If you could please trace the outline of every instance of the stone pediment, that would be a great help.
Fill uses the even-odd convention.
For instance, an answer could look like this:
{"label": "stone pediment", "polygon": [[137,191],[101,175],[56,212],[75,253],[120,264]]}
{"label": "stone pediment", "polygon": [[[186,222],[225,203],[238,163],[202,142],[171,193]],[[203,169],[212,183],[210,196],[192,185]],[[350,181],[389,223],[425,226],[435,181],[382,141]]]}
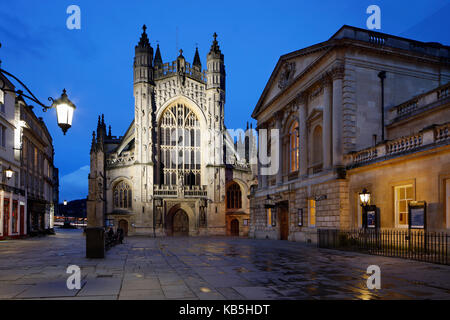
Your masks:
{"label": "stone pediment", "polygon": [[265,109],[266,105],[270,103],[273,99],[284,92],[300,76],[312,65],[326,53],[321,48],[308,48],[283,56],[281,56],[260,98],[252,116]]}

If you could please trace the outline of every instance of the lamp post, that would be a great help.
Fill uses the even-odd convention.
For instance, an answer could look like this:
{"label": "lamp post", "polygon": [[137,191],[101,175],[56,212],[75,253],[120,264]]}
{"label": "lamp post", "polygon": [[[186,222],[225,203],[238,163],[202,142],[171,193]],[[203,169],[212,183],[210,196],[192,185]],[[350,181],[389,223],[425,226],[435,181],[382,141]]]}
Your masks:
{"label": "lamp post", "polygon": [[64,209],[64,226],[66,226],[67,220],[67,200],[65,200],[63,201]]}
{"label": "lamp post", "polygon": [[69,100],[65,89],[63,89],[63,92],[60,98],[54,101],[52,105],[56,108],[58,126],[60,127],[65,135],[67,131],[72,125],[73,115],[76,108],[74,104]]}
{"label": "lamp post", "polygon": [[272,211],[275,207],[275,205],[273,199],[269,196],[271,195],[267,195],[264,206],[266,210],[266,213],[268,220],[270,216],[270,225],[274,227],[276,226],[276,219],[273,211]]}
{"label": "lamp post", "polygon": [[366,230],[366,228],[377,229],[378,227],[378,222],[379,224],[378,218],[377,207],[374,205],[370,205],[371,195],[371,194],[365,187],[359,194],[361,205],[363,209],[363,225]]}
{"label": "lamp post", "polygon": [[365,187],[359,194],[361,203],[362,206],[364,207],[368,205],[369,205],[370,202],[371,194]]}
{"label": "lamp post", "polygon": [[[76,108],[74,104],[69,100],[65,89],[64,88],[60,98],[56,99],[56,100],[51,97],[48,98],[52,105],[48,106],[41,102],[30,90],[22,81],[12,74],[5,70],[0,67],[0,90],[4,92],[11,92],[18,95],[20,97],[26,98],[41,106],[43,109],[43,113],[50,109],[56,109],[58,126],[60,127],[65,135],[67,131],[72,125],[73,113]],[[25,89],[27,93],[25,93],[21,90],[16,90],[10,89],[6,87],[6,82],[3,77],[9,80],[12,78],[18,83]],[[0,47],[1,49],[1,42]]]}
{"label": "lamp post", "polygon": [[5,174],[7,179],[9,180],[12,176],[14,172],[11,167],[10,165],[8,168],[8,169],[5,170]]}

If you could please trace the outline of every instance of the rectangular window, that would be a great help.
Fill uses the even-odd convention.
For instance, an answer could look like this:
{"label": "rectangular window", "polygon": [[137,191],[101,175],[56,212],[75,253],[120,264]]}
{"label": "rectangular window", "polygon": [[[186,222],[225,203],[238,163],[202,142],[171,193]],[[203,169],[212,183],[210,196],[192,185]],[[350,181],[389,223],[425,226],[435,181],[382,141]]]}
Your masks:
{"label": "rectangular window", "polygon": [[395,215],[396,223],[397,227],[408,227],[408,205],[410,201],[414,200],[413,191],[413,185],[404,185],[395,187]]}
{"label": "rectangular window", "polygon": [[309,199],[308,202],[309,220],[309,226],[311,227],[315,227],[316,223],[316,201],[312,199]]}
{"label": "rectangular window", "polygon": [[0,126],[1,128],[1,140],[0,142],[2,147],[6,147],[6,127],[2,126]]}
{"label": "rectangular window", "polygon": [[268,226],[272,226],[272,208],[267,208],[267,224]]}

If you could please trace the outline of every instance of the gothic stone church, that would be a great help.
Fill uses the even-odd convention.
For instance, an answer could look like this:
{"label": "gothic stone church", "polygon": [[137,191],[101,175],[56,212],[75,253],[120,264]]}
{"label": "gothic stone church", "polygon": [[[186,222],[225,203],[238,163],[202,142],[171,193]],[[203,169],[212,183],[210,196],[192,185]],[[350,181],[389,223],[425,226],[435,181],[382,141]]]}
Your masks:
{"label": "gothic stone church", "polygon": [[[225,74],[224,57],[219,47],[216,33],[207,57],[207,70],[203,70],[197,47],[192,65],[187,61],[181,51],[175,62],[163,63],[159,44],[154,55],[144,26],[140,41],[136,47],[133,67],[134,77],[135,118],[123,136],[118,137],[111,135],[111,125],[107,131],[103,115],[99,120],[96,132],[94,130],[90,155],[89,193],[88,198],[88,227],[103,226],[121,227],[130,235],[168,236],[183,235],[247,235],[249,222],[249,196],[251,184],[256,183],[249,161],[250,148],[256,143],[249,130],[237,141],[228,134],[224,125],[225,87]],[[239,145],[244,152],[237,152]]]}

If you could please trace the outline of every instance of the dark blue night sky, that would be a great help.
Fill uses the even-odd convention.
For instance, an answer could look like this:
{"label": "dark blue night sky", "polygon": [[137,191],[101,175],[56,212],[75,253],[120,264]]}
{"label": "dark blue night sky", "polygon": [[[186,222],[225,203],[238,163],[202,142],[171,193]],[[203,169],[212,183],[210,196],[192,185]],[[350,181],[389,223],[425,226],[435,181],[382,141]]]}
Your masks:
{"label": "dark blue night sky", "polygon": [[[56,124],[56,116],[53,110],[45,114],[35,107],[36,114],[43,117],[54,139],[55,153],[55,165],[60,168],[60,199],[70,200],[86,197],[91,133],[96,127],[98,114],[104,113],[107,124],[112,124],[112,135],[123,135],[133,118],[132,71],[134,48],[139,39],[142,25],[147,24],[151,45],[155,48],[158,40],[164,62],[173,61],[177,55],[177,45],[184,50],[183,56],[192,61],[197,43],[204,67],[214,31],[218,33],[218,40],[225,57],[227,80],[225,119],[228,128],[244,127],[280,55],[326,40],[344,24],[366,28],[366,8],[373,3],[381,6],[382,32],[423,41],[438,42],[450,45],[450,0],[408,1],[246,1],[167,1],[137,0],[121,1],[47,0],[43,1],[1,0],[0,11],[0,58],[4,69],[20,77],[43,102],[48,96],[59,97],[63,88],[67,89],[70,98],[77,106],[73,126],[64,137]],[[73,3],[81,8],[81,30],[66,29],[67,7]]]}

